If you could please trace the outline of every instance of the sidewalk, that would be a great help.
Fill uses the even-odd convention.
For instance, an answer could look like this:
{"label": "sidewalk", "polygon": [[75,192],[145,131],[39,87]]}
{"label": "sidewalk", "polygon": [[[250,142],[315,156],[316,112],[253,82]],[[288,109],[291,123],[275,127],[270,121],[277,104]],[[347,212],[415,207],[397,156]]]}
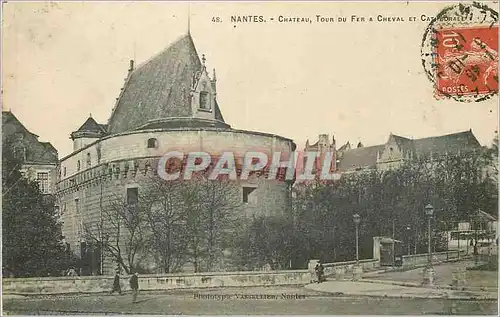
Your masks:
{"label": "sidewalk", "polygon": [[492,300],[498,300],[498,292],[458,291],[454,290],[396,285],[381,283],[366,282],[360,281],[355,282],[351,281],[328,281],[318,284],[307,284],[305,288],[316,291],[338,295],[351,296],[381,297],[398,298],[432,298],[469,300],[473,299]]}

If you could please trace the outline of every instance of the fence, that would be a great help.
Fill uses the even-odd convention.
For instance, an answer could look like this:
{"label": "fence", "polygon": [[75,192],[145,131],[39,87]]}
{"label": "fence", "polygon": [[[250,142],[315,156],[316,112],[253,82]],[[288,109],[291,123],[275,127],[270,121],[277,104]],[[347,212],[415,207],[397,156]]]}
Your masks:
{"label": "fence", "polygon": [[[414,267],[424,265],[428,262],[428,252],[423,254],[406,255],[402,256],[402,264],[403,268]],[[432,254],[432,262],[434,263],[441,262],[449,260],[455,260],[459,259],[459,251],[460,253],[460,257],[464,257],[466,253],[465,249],[460,251],[456,250],[456,251],[441,252],[437,252]]]}

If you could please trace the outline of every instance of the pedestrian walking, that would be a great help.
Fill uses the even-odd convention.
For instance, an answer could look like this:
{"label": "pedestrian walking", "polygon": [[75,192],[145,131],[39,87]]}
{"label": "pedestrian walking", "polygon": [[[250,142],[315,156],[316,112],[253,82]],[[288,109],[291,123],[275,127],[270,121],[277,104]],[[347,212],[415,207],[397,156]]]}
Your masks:
{"label": "pedestrian walking", "polygon": [[324,268],[321,262],[318,261],[318,262],[315,267],[315,271],[317,276],[317,283],[320,283],[324,281]]}
{"label": "pedestrian walking", "polygon": [[132,276],[129,281],[130,285],[131,290],[132,288],[133,299],[133,303],[136,303],[137,296],[139,287],[138,286],[138,274],[136,271]]}
{"label": "pedestrian walking", "polygon": [[113,287],[111,292],[110,295],[114,293],[114,292],[118,292],[121,296],[122,292],[121,291],[120,280],[120,276],[118,271],[117,271],[114,278]]}

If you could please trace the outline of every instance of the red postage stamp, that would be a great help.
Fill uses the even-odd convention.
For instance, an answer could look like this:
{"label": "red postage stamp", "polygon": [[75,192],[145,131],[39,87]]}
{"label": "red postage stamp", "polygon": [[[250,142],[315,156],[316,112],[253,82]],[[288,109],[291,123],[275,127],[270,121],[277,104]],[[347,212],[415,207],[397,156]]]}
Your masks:
{"label": "red postage stamp", "polygon": [[498,92],[498,26],[492,27],[474,27],[445,29],[437,30],[435,35],[436,43],[435,47],[436,51],[435,57],[436,69],[436,95],[441,96],[479,95]]}

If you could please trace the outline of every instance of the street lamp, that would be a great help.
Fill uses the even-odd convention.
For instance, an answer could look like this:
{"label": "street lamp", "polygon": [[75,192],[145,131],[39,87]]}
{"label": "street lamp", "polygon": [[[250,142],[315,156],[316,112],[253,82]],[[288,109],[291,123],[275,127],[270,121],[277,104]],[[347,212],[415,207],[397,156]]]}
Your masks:
{"label": "street lamp", "polygon": [[428,284],[429,285],[433,284],[434,275],[434,271],[432,265],[432,258],[431,237],[431,219],[433,215],[434,211],[434,207],[432,205],[428,204],[428,205],[424,207],[425,213],[428,217],[428,263],[426,268],[424,271],[424,284]]}
{"label": "street lamp", "polygon": [[410,237],[410,233],[411,227],[409,226],[406,227],[407,235],[407,244],[408,254],[409,256],[411,252],[410,249],[410,241],[411,243]]}
{"label": "street lamp", "polygon": [[356,281],[362,278],[362,268],[359,263],[359,225],[361,218],[357,213],[353,215],[353,219],[355,224],[356,232],[356,263],[353,268],[353,281]]}
{"label": "street lamp", "polygon": [[357,213],[353,215],[353,219],[355,224],[356,230],[356,263],[358,266],[359,262],[359,237],[358,239],[359,233],[359,229],[358,229],[361,218]]}

